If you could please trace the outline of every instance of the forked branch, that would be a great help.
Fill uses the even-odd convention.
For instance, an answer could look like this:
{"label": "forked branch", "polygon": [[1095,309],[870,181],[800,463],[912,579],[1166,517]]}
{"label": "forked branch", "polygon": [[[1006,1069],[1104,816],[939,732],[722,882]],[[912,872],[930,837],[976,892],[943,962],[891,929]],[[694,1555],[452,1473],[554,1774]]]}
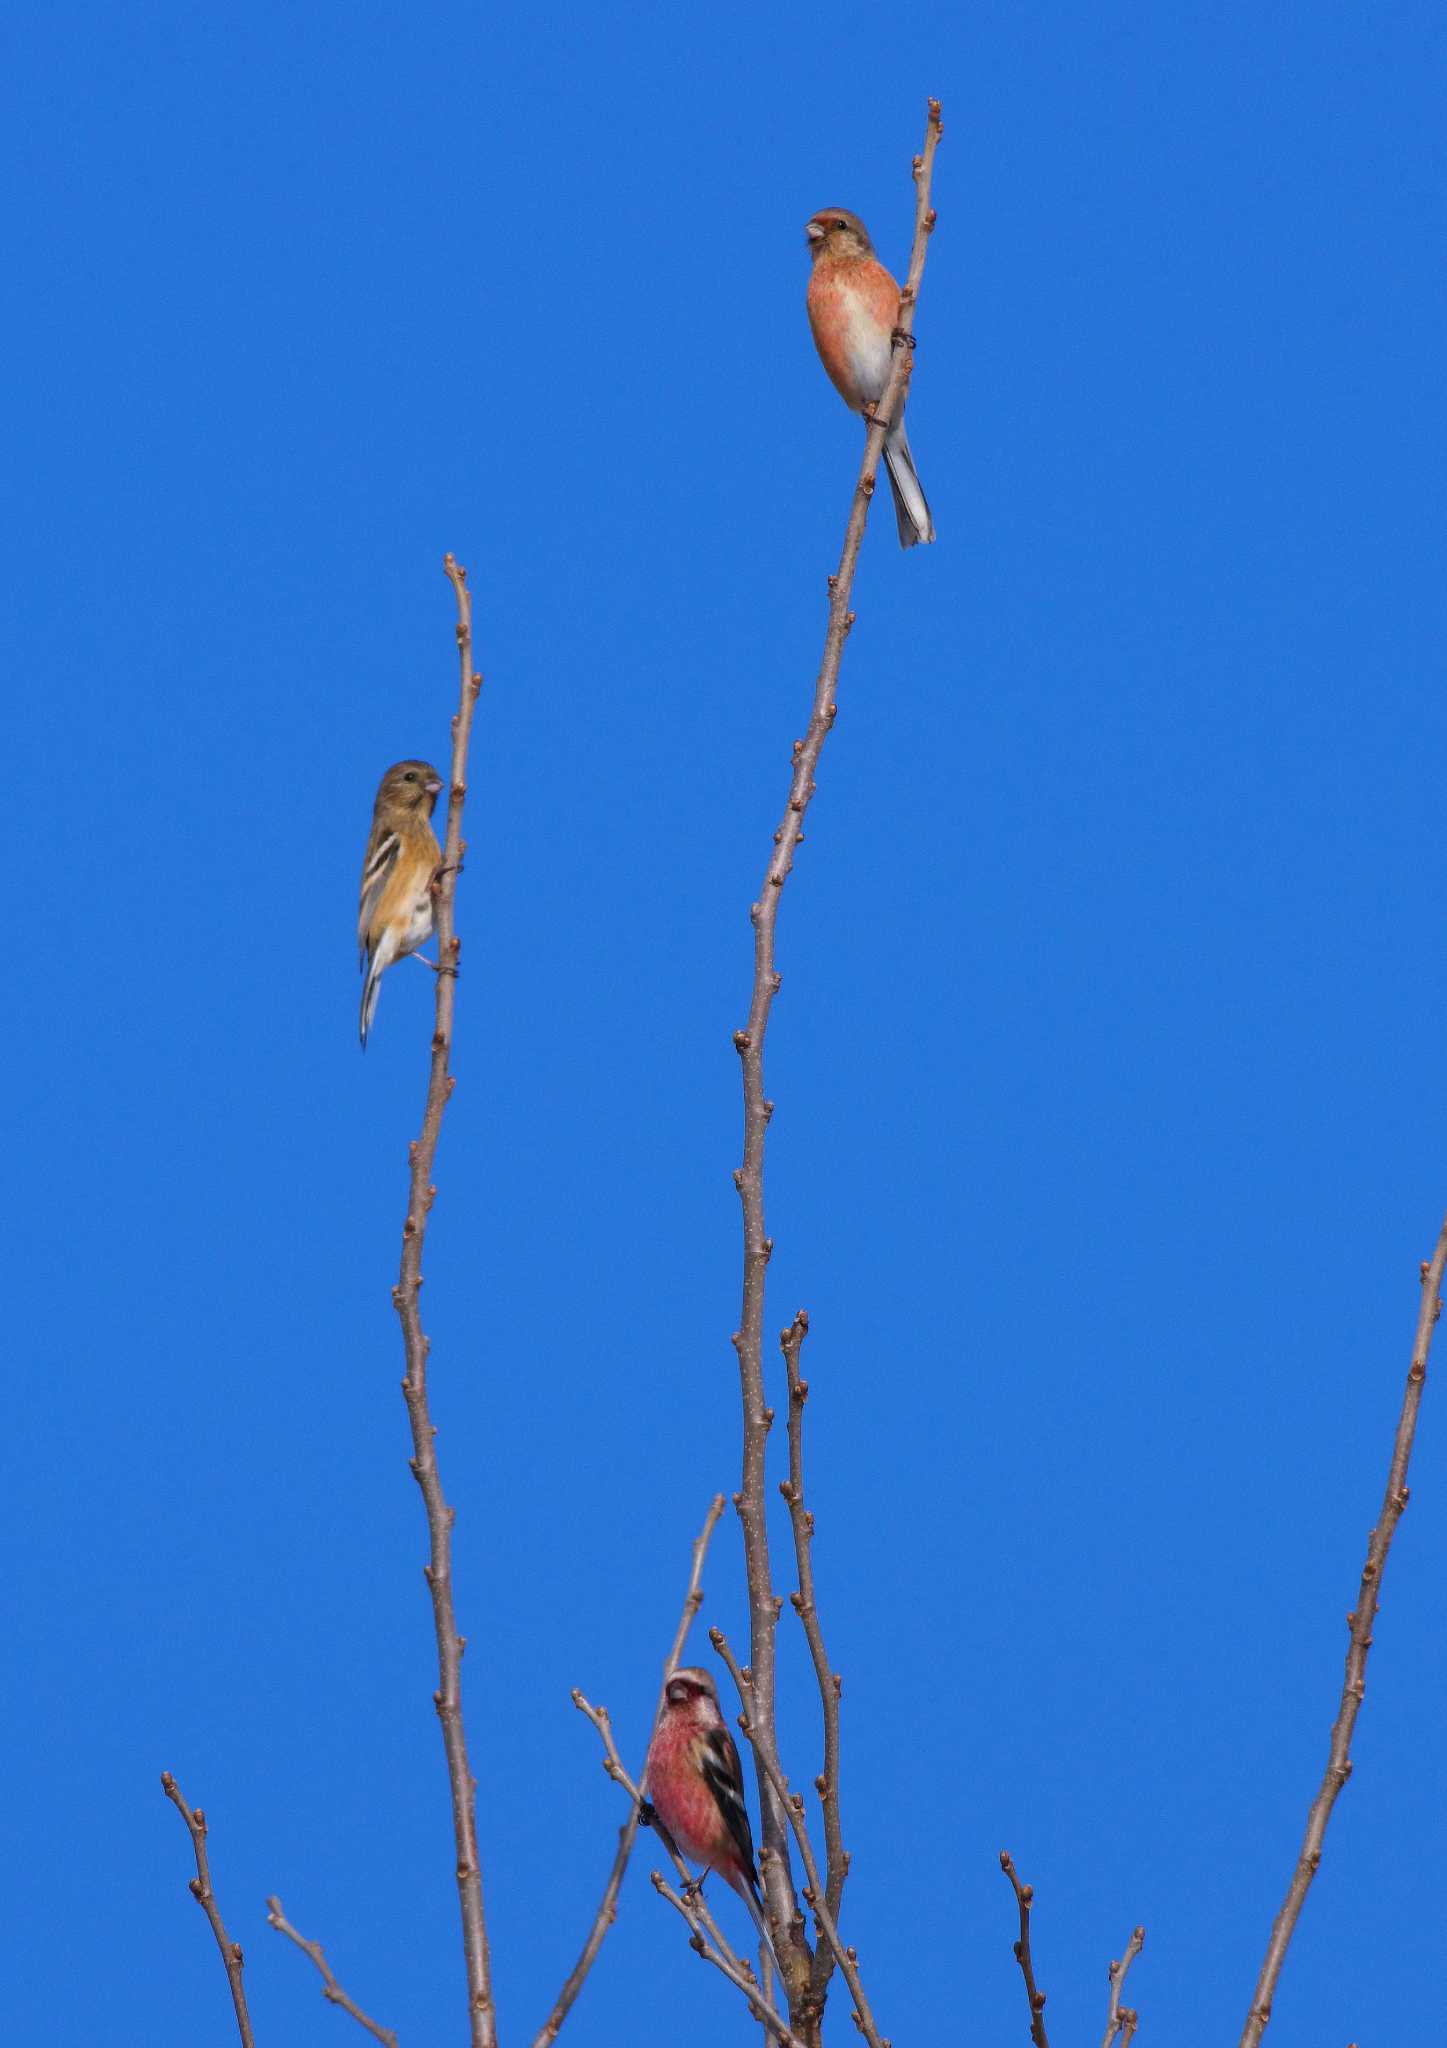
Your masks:
{"label": "forked branch", "polygon": [[[930,100],[924,149],[913,165],[917,202],[911,259],[901,297],[890,377],[868,430],[837,573],[831,578],[827,628],[807,731],[794,743],[789,793],[758,899],[750,909],[754,935],[753,983],[747,1025],[733,1036],[741,1062],[744,1105],[744,1154],[734,1177],[742,1208],[743,1271],[740,1325],[733,1338],[738,1360],[743,1418],[742,1476],[735,1500],[743,1531],[749,1597],[753,1719],[775,1749],[775,1631],[781,1603],[774,1591],[766,1520],[765,1453],[773,1412],[766,1401],[762,1351],[766,1272],[773,1245],[766,1228],[764,1185],[765,1135],[774,1106],[765,1093],[763,1055],[771,1006],[782,980],[773,962],[779,902],[800,842],[822,748],[837,714],[837,688],[844,643],[853,621],[849,600],[887,426],[903,401],[910,372],[913,321],[934,214],[930,199],[933,164],[942,129],[939,102]],[[765,1750],[756,1748],[761,1816],[761,1874],[792,2011],[815,2005],[812,1959],[795,1898],[786,1819],[763,1759]],[[830,1869],[836,1900],[843,1864]]]}
{"label": "forked branch", "polygon": [[1146,1930],[1138,1925],[1133,1931],[1122,1957],[1110,1963],[1108,1971],[1110,1990],[1107,2025],[1102,2040],[1102,2048],[1112,2048],[1117,2039],[1128,2045],[1138,2025],[1138,2014],[1134,2009],[1123,2007],[1121,1999],[1126,1977],[1133,1962],[1143,1947]]}
{"label": "forked branch", "polygon": [[450,1789],[472,2048],[495,2048],[496,2027],[476,1828],[475,1783],[470,1767],[462,1715],[461,1666],[465,1644],[457,1629],[452,1582],[452,1531],[456,1511],[446,1502],[435,1450],[436,1430],[430,1418],[427,1375],[430,1344],[421,1322],[422,1249],[436,1191],[432,1172],[443,1114],[454,1085],[449,1066],[460,941],[454,931],[453,911],[456,883],[464,849],[461,830],[470,731],[482,680],[472,669],[471,604],[464,571],[449,554],[443,565],[456,597],[461,678],[460,707],[453,719],[450,785],[443,861],[432,883],[440,970],[435,978],[435,1020],[422,1132],[411,1145],[409,1203],[403,1229],[400,1277],[392,1297],[403,1328],[406,1374],[402,1384],[414,1443],[411,1468],[424,1500],[431,1552],[424,1572],[431,1593],[440,1685],[433,1696],[442,1731]]}
{"label": "forked branch", "polygon": [[1420,1267],[1421,1295],[1414,1344],[1394,1441],[1383,1504],[1377,1526],[1370,1531],[1355,1609],[1347,1615],[1349,1638],[1341,1700],[1332,1730],[1325,1774],[1309,1810],[1303,1845],[1283,1904],[1276,1917],[1239,2046],[1257,2048],[1270,2018],[1278,1980],[1308,1891],[1319,1866],[1326,1829],[1334,1804],[1352,1769],[1350,1747],[1365,1688],[1365,1670],[1379,1604],[1381,1582],[1392,1541],[1409,1497],[1407,1477],[1433,1333],[1440,1312],[1444,1270],[1447,1266],[1447,1225],[1445,1221],[1432,1258]]}
{"label": "forked branch", "polygon": [[197,1871],[196,1877],[189,1881],[189,1889],[207,1917],[224,1964],[243,2048],[254,2048],[254,2040],[243,1985],[243,1954],[241,1946],[228,1937],[211,1885],[207,1847],[207,1826],[203,1810],[189,1808],[171,1772],[163,1771],[160,1776],[163,1790],[183,1818],[191,1838]]}
{"label": "forked branch", "polygon": [[808,2048],[770,2005],[761,2001],[757,1989],[743,1973],[738,1963],[727,1959],[727,1950],[717,1953],[705,1937],[700,1924],[696,1904],[690,1905],[688,1889],[676,1893],[659,1871],[653,1871],[650,1878],[657,1892],[675,1907],[692,1929],[689,1946],[703,1959],[713,1964],[748,1999],[750,2012],[762,2025],[767,2035],[778,2041],[782,2048]]}

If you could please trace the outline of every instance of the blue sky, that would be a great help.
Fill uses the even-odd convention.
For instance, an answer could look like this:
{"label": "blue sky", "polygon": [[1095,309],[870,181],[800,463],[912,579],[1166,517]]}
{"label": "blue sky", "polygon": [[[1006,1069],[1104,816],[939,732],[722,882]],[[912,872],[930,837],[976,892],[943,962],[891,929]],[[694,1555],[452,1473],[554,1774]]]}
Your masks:
{"label": "blue sky", "polygon": [[[429,1034],[430,977],[396,969],[365,1061],[355,1047],[354,886],[376,778],[399,755],[442,755],[456,692],[446,548],[470,565],[485,686],[475,736],[456,1065],[425,1292],[457,1571],[503,2041],[529,2040],[582,1938],[621,1816],[569,1687],[607,1701],[636,1760],[703,1507],[737,1475],[738,1066],[755,891],[810,691],[860,437],[814,361],[803,313],[806,216],[845,203],[902,265],[926,93],[946,104],[910,426],[940,541],[903,556],[886,512],[867,536],[835,730],[780,928],[783,985],[769,1045],[771,1328],[809,1306],[810,1458],[823,1620],[844,1683],[848,1928],[887,2034],[1025,2041],[1001,1846],[1037,1886],[1036,1959],[1056,2043],[1100,2036],[1108,1959],[1145,1922],[1131,1993],[1156,2041],[1234,2041],[1322,1764],[1365,1536],[1377,1513],[1426,1256],[1447,1198],[1441,1107],[1444,542],[1443,19],[1427,6],[632,10],[141,5],[12,18],[0,78],[9,239],[3,557],[22,902],[4,1014],[13,1355],[6,1486],[7,2020],[16,2039],[226,2042],[233,2023],[160,1769],[211,1813],[213,1869],[267,2048],[346,2033],[261,1913],[271,1890],[404,2044],[462,2038],[461,1974],[428,1619],[390,1291]],[[1442,1938],[1425,1873],[1447,1858],[1447,1433],[1429,1381],[1410,1509],[1391,1565],[1355,1760],[1277,2005],[1270,2048],[1420,2038]],[[644,1855],[573,2027],[577,2040],[737,2042],[744,2019],[648,1888]],[[784,1749],[797,1779],[818,1768],[803,1643],[785,1629]],[[736,1532],[724,1525],[702,1621],[745,1626]]]}

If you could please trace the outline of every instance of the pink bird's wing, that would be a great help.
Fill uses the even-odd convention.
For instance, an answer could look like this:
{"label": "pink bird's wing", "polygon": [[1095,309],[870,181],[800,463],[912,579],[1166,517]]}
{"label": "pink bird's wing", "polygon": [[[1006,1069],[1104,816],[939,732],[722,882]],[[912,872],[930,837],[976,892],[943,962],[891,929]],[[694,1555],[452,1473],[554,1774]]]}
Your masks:
{"label": "pink bird's wing", "polygon": [[754,1843],[745,1798],[738,1750],[731,1734],[724,1726],[709,1729],[704,1739],[703,1775],[716,1802],[743,1871],[751,1884],[756,1883]]}

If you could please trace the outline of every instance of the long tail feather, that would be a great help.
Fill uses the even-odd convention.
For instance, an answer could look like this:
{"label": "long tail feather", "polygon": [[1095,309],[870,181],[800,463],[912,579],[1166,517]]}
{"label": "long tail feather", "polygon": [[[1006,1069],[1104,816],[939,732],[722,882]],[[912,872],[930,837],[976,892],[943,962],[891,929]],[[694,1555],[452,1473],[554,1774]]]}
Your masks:
{"label": "long tail feather", "polygon": [[368,963],[361,1000],[359,1022],[359,1032],[361,1047],[365,1051],[376,1007],[380,985],[380,971],[374,956]]}
{"label": "long tail feather", "polygon": [[921,541],[934,542],[935,532],[932,517],[915,468],[902,419],[886,438],[883,451],[893,495],[901,547],[908,548]]}
{"label": "long tail feather", "polygon": [[365,975],[360,1011],[359,1030],[362,1047],[365,1051],[377,1003],[381,978],[398,957],[398,933],[394,924],[386,924],[365,955]]}
{"label": "long tail feather", "polygon": [[759,1895],[750,1885],[742,1893],[762,1942],[766,1947],[772,1960],[775,1971],[782,1981],[782,1975],[772,1937]]}

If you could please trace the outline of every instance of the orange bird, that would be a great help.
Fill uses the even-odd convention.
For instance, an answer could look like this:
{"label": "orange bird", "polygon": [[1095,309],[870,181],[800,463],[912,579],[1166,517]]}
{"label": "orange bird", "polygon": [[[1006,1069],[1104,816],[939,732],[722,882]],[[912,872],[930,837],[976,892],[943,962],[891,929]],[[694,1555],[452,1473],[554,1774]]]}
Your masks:
{"label": "orange bird", "polygon": [[[861,414],[881,401],[890,375],[893,331],[897,325],[900,293],[894,278],[876,257],[866,229],[857,216],[843,209],[824,209],[810,219],[805,230],[813,263],[807,293],[807,310],[816,347],[828,375],[851,409]],[[901,410],[885,437],[883,453],[892,490],[901,547],[936,539],[932,518],[914,465]]]}

